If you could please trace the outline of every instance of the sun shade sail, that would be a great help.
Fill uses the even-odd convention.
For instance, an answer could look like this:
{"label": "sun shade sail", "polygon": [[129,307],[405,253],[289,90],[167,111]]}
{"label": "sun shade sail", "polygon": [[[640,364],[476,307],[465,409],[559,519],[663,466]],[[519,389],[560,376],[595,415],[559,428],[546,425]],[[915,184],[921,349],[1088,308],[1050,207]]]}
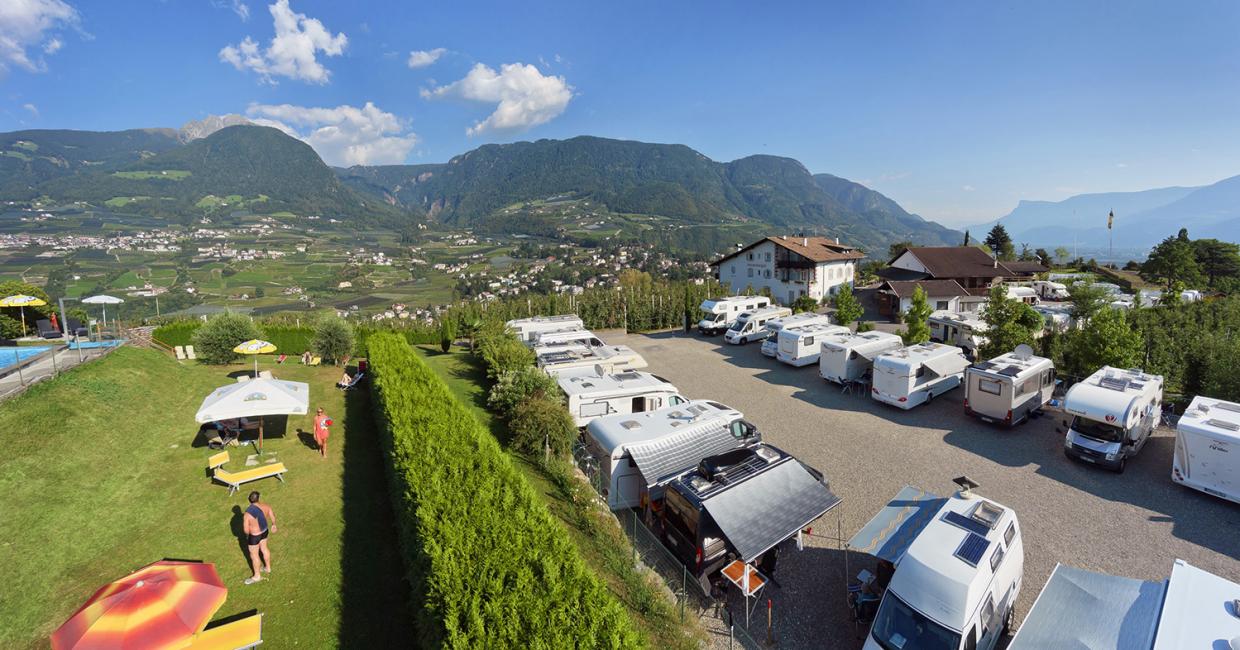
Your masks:
{"label": "sun shade sail", "polygon": [[923,365],[937,375],[944,377],[962,372],[970,365],[970,362],[961,355],[956,354],[946,356],[938,357],[924,361]]}
{"label": "sun shade sail", "polygon": [[740,443],[721,422],[711,422],[707,427],[697,426],[671,436],[630,446],[628,449],[634,463],[644,478],[648,488],[668,481],[676,475],[694,467],[704,458],[736,448]]}
{"label": "sun shade sail", "polygon": [[797,461],[787,461],[738,484],[706,500],[703,505],[719,527],[724,536],[740,556],[743,562],[749,563],[776,545],[794,535],[841,502],[840,498],[833,494]]}
{"label": "sun shade sail", "polygon": [[1165,589],[1165,584],[1097,573],[1060,564],[1056,568],[1032,607],[1010,645],[1009,650],[1053,648],[1068,650],[1102,648],[1151,648]]}
{"label": "sun shade sail", "polygon": [[305,415],[308,410],[309,384],[305,383],[266,378],[258,378],[247,382],[231,384],[218,388],[205,398],[196,415],[196,422],[203,423],[234,418],[284,414],[293,415]]}
{"label": "sun shade sail", "polygon": [[947,500],[913,486],[904,486],[895,497],[849,540],[848,545],[850,549],[898,564],[900,560],[918,535],[930,522]]}

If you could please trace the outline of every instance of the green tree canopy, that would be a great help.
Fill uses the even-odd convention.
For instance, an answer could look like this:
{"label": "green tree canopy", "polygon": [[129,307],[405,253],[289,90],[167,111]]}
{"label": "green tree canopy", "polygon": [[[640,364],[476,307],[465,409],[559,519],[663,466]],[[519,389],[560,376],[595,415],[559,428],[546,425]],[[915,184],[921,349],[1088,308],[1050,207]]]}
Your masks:
{"label": "green tree canopy", "polygon": [[844,285],[833,298],[833,306],[835,310],[835,318],[838,323],[846,326],[855,321],[859,321],[864,315],[864,308],[857,299],[851,286]]}
{"label": "green tree canopy", "polygon": [[[45,301],[48,305],[37,307],[25,307],[24,313],[27,332],[33,331],[35,323],[38,319],[46,318],[54,309],[53,302],[42,288],[32,284],[15,280],[0,282],[0,298],[16,295],[29,295]],[[22,309],[15,308],[0,308],[0,338],[16,338],[22,336]]]}
{"label": "green tree canopy", "polygon": [[889,245],[888,256],[888,260],[893,260],[907,249],[914,246],[911,241],[899,241]]}
{"label": "green tree canopy", "polygon": [[987,303],[980,316],[987,325],[986,342],[979,350],[979,358],[989,359],[1011,351],[1021,344],[1033,346],[1037,335],[1043,327],[1042,317],[1031,307],[1023,302],[1009,297],[1006,286],[996,283],[990,289]]}
{"label": "green tree canopy", "polygon": [[194,332],[192,336],[197,357],[204,362],[210,364],[226,364],[237,360],[241,356],[233,351],[236,346],[248,340],[260,338],[261,333],[250,317],[245,315],[231,312],[225,312],[212,317]]}
{"label": "green tree canopy", "polygon": [[928,323],[928,319],[932,311],[927,295],[919,285],[912,294],[910,307],[902,316],[902,322],[907,326],[901,335],[906,345],[927,342],[930,338],[930,331]]}
{"label": "green tree canopy", "polygon": [[1075,281],[1068,287],[1071,305],[1070,315],[1076,323],[1085,323],[1108,304],[1107,294],[1102,288],[1093,286],[1089,281]]}
{"label": "green tree canopy", "polygon": [[1008,261],[1014,260],[1016,256],[1014,243],[1002,224],[996,224],[989,232],[984,241],[985,245],[1001,260]]}
{"label": "green tree canopy", "polygon": [[337,362],[352,354],[355,344],[355,336],[352,326],[343,319],[337,316],[331,315],[320,319],[316,326],[312,349],[318,354],[325,358]]}
{"label": "green tree canopy", "polygon": [[1163,284],[1168,290],[1178,281],[1190,286],[1197,284],[1201,278],[1201,273],[1192,243],[1188,239],[1186,229],[1181,229],[1177,237],[1168,237],[1155,247],[1141,268],[1141,275],[1147,280]]}
{"label": "green tree canopy", "polygon": [[808,295],[802,295],[795,300],[790,306],[793,312],[796,313],[810,312],[815,311],[818,305],[817,301]]}
{"label": "green tree canopy", "polygon": [[1071,254],[1071,252],[1066,247],[1060,246],[1055,248],[1054,255],[1055,263],[1062,265],[1067,262]]}
{"label": "green tree canopy", "polygon": [[1125,311],[1108,307],[1100,310],[1081,329],[1071,333],[1065,351],[1065,373],[1079,377],[1088,376],[1104,365],[1122,368],[1139,367],[1142,357],[1143,343],[1141,337],[1130,324]]}
{"label": "green tree canopy", "polygon": [[1209,288],[1218,288],[1219,281],[1225,278],[1231,278],[1240,277],[1240,245],[1210,238],[1194,240],[1192,244],[1194,255],[1201,272],[1206,278]]}

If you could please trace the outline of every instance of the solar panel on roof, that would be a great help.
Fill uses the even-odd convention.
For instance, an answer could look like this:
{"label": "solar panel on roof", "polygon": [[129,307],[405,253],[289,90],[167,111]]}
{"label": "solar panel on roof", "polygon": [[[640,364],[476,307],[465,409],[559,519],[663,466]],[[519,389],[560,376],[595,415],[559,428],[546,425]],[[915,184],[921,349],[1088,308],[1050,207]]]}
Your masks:
{"label": "solar panel on roof", "polygon": [[948,522],[974,534],[985,536],[990,528],[981,522],[954,511],[950,511],[943,516],[944,521]]}
{"label": "solar panel on roof", "polygon": [[1123,391],[1127,388],[1129,382],[1126,378],[1110,377],[1104,377],[1099,380],[1100,386],[1114,390]]}
{"label": "solar panel on roof", "polygon": [[958,558],[970,565],[976,567],[987,550],[991,542],[981,535],[970,533],[962,542],[954,554]]}
{"label": "solar panel on roof", "polygon": [[997,365],[990,361],[984,361],[976,364],[976,368],[983,370],[989,370]]}
{"label": "solar panel on roof", "polygon": [[1010,365],[997,372],[1000,374],[1006,376],[1013,377],[1017,376],[1022,369],[1014,365]]}

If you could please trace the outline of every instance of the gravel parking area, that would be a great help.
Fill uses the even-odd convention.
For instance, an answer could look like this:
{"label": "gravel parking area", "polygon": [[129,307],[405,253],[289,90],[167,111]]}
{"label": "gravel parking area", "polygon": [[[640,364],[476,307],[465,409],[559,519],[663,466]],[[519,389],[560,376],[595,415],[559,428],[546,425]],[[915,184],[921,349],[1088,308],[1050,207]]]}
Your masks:
{"label": "gravel parking area", "polygon": [[[842,394],[838,386],[821,380],[816,365],[797,369],[761,355],[758,343],[742,347],[726,345],[722,339],[676,333],[608,337],[609,343],[629,345],[646,358],[652,371],[675,384],[687,397],[716,399],[740,410],[762,431],[764,439],[825,473],[843,504],[814,524],[814,534],[836,536],[838,512],[844,540],[851,536],[906,483],[946,495],[954,489],[951,479],[964,473],[982,485],[978,492],[1015,510],[1023,526],[1025,550],[1024,580],[1017,606],[1017,621],[1021,621],[1057,563],[1149,580],[1167,578],[1175,557],[1234,581],[1240,581],[1240,506],[1172,483],[1169,477],[1175,433],[1161,429],[1121,476],[1066,459],[1055,417],[1047,415],[1010,430],[984,424],[964,415],[961,388],[908,412],[875,402],[868,395]],[[845,599],[845,556],[836,540],[814,536],[803,551],[781,554],[776,578],[781,585],[763,595],[772,599],[776,642],[780,647],[860,648],[864,632],[851,624]],[[754,616],[750,635],[765,639],[765,601]],[[872,566],[872,558],[850,554],[848,573]],[[716,647],[727,647],[727,632],[712,624]]]}

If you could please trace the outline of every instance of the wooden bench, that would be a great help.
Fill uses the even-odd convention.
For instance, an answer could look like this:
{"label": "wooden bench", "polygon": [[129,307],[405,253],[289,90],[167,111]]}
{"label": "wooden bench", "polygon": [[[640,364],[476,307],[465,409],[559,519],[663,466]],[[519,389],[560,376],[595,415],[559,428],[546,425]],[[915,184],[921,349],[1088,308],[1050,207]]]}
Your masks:
{"label": "wooden bench", "polygon": [[204,629],[193,637],[191,644],[186,647],[190,650],[239,650],[256,647],[262,643],[262,621],[263,615],[259,613],[254,613],[242,618]]}
{"label": "wooden bench", "polygon": [[212,472],[212,478],[228,486],[230,496],[239,490],[242,484],[267,478],[274,477],[283,483],[283,475],[287,470],[283,463],[273,463],[247,469],[237,472],[226,470],[222,466],[230,461],[230,456],[228,450],[212,455],[208,460],[208,467]]}

